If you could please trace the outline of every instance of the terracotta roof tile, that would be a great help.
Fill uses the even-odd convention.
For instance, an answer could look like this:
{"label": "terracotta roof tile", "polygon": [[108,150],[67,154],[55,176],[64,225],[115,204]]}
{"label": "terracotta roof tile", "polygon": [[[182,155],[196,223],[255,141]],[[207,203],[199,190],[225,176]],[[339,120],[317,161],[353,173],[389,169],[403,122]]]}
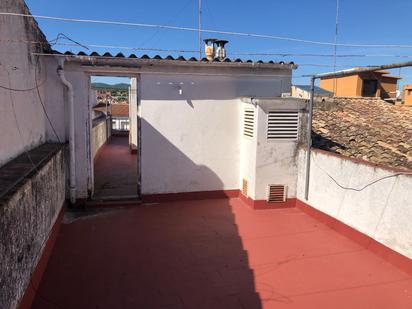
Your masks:
{"label": "terracotta roof tile", "polygon": [[332,102],[320,103],[314,108],[313,123],[313,147],[331,151],[350,157],[362,159],[378,164],[391,167],[412,169],[412,109],[393,105],[377,99],[364,99],[334,98]]}
{"label": "terracotta roof tile", "polygon": [[[112,115],[112,116],[116,117],[128,117],[129,115],[129,104],[117,103],[116,104],[112,104],[110,108],[109,106],[109,112],[111,109]],[[96,111],[106,112],[106,107],[105,103],[100,103],[95,106],[92,108]]]}

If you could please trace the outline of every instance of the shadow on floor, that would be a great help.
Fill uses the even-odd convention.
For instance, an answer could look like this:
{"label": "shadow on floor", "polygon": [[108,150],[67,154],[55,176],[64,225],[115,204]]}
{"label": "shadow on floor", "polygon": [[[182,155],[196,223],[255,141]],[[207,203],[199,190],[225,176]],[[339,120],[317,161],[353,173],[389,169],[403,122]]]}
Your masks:
{"label": "shadow on floor", "polygon": [[257,309],[262,308],[259,296],[256,292],[253,273],[249,266],[247,254],[243,248],[229,200],[219,200],[172,203],[167,205],[139,206],[135,208],[119,209],[83,217],[66,221],[71,223],[63,225],[36,299],[32,308],[57,308],[50,303],[58,304],[62,308],[125,308],[244,308]]}
{"label": "shadow on floor", "polygon": [[143,308],[153,309],[157,308],[258,309],[316,309],[320,308],[361,309],[412,308],[412,278],[408,275],[363,247],[295,208],[259,211],[250,210],[240,199],[223,199],[219,200],[190,201],[138,206],[80,216],[63,225],[33,305],[33,309]]}

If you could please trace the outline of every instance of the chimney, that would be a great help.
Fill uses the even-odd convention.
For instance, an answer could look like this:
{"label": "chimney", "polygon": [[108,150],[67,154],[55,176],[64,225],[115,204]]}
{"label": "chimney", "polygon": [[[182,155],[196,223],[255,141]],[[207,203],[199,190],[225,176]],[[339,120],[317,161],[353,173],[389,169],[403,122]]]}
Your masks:
{"label": "chimney", "polygon": [[213,61],[215,59],[222,61],[226,58],[226,54],[225,45],[229,42],[225,40],[211,39],[206,39],[204,40],[205,44],[205,51],[206,57],[209,61]]}
{"label": "chimney", "polygon": [[214,42],[217,47],[215,49],[215,58],[220,59],[218,60],[222,61],[226,58],[226,54],[225,45],[229,42],[226,40],[217,40]]}
{"label": "chimney", "polygon": [[214,38],[210,39],[206,39],[204,40],[205,44],[205,53],[206,57],[209,61],[213,61],[213,60],[215,56],[215,42],[218,40],[217,39],[212,39]]}

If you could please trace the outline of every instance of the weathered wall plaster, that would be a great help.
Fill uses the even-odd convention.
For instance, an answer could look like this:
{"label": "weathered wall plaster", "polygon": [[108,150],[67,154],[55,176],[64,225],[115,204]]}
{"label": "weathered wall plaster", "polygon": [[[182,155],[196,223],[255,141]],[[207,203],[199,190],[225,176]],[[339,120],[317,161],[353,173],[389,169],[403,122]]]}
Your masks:
{"label": "weathered wall plaster", "polygon": [[[336,155],[331,155],[321,151],[313,151],[311,159],[311,165],[309,199],[308,204],[317,209],[335,218],[374,239],[392,249],[412,259],[412,223],[410,219],[412,215],[412,175],[404,175],[383,179],[381,178],[396,174],[396,172],[363,163]],[[298,198],[304,201],[305,171],[305,161],[306,151],[300,149],[299,156],[298,183]],[[340,187],[330,178],[328,174],[344,187],[360,189],[365,188],[359,191],[344,189]],[[381,180],[373,184],[370,183],[380,179]]]}

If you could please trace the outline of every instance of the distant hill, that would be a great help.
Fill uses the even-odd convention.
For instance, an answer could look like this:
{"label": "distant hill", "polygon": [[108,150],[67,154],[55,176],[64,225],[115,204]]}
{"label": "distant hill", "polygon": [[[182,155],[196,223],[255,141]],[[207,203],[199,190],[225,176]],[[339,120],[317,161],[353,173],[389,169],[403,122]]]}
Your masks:
{"label": "distant hill", "polygon": [[109,84],[98,82],[95,82],[91,84],[92,89],[102,89],[119,90],[126,90],[128,89],[130,85],[126,83]]}

